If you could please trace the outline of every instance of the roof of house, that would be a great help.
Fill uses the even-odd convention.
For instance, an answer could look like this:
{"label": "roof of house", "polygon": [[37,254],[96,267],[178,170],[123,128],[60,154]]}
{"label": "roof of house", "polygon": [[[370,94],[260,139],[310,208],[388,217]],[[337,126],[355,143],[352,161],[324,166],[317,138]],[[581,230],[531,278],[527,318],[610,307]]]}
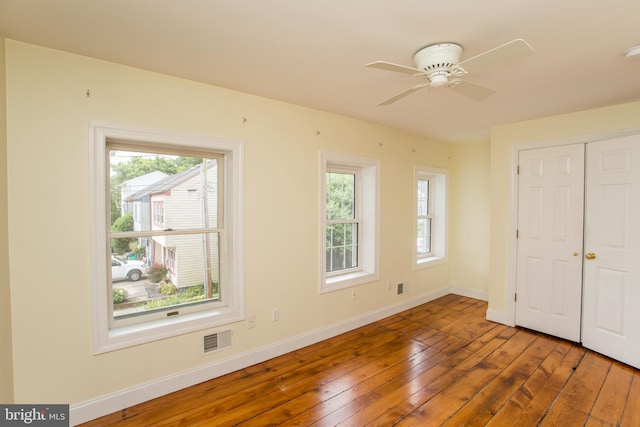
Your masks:
{"label": "roof of house", "polygon": [[[129,202],[141,199],[145,197],[166,192],[199,174],[201,169],[201,165],[198,165],[191,168],[173,175],[169,175],[148,186],[137,192],[132,194],[125,199],[125,201]],[[216,161],[210,161],[208,169],[210,169],[216,165]]]}

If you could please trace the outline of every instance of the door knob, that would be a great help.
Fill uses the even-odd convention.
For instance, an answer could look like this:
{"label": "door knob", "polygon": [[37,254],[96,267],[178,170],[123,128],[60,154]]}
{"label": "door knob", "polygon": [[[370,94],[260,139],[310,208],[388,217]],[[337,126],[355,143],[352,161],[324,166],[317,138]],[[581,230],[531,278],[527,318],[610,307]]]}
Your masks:
{"label": "door knob", "polygon": [[585,254],[585,258],[591,260],[591,259],[595,259],[596,258],[596,254],[594,253],[590,252]]}

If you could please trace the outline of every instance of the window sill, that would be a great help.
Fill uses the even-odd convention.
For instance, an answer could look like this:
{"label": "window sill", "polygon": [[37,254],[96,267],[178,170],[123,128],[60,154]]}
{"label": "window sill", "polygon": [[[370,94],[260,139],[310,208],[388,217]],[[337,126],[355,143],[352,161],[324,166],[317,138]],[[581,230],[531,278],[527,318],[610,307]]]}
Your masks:
{"label": "window sill", "polygon": [[347,288],[371,282],[378,279],[378,274],[373,272],[365,271],[361,271],[325,278],[325,283],[321,286],[320,293],[325,293]]}
{"label": "window sill", "polygon": [[418,270],[433,267],[439,265],[445,264],[447,261],[446,257],[440,256],[433,256],[426,258],[418,259],[414,266],[414,270]]}
{"label": "window sill", "polygon": [[166,318],[137,324],[111,328],[103,339],[94,343],[94,354],[99,354],[142,344],[191,332],[229,324],[244,319],[243,314],[229,308],[221,308],[187,314],[179,317]]}

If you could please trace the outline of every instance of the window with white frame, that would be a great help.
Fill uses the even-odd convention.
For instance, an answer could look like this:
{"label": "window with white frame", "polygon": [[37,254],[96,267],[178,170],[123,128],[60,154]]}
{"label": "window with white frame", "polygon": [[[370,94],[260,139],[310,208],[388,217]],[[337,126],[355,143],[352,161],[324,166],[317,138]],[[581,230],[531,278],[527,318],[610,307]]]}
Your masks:
{"label": "window with white frame", "polygon": [[153,225],[157,227],[164,227],[164,203],[161,199],[161,201],[153,201],[152,205],[152,209]]}
{"label": "window with white frame", "polygon": [[[175,248],[166,248],[166,264],[168,269],[170,273],[176,274],[176,252]],[[219,265],[219,258],[218,260],[217,259]],[[218,293],[218,297],[219,299],[219,295]]]}
{"label": "window with white frame", "polygon": [[374,281],[378,278],[378,178],[379,160],[329,153],[321,153],[321,186],[322,202],[321,239],[324,243],[321,264],[322,269],[320,291],[325,292]]}
{"label": "window with white frame", "polygon": [[361,229],[360,204],[360,198],[355,196],[361,193],[360,189],[361,179],[359,170],[331,167],[327,169],[326,178],[326,272],[328,276],[342,274],[347,271],[359,271],[361,263],[359,259],[360,255],[359,247],[362,237]]}
{"label": "window with white frame", "polygon": [[[241,166],[242,146],[240,142],[165,133],[91,123],[91,167],[93,259],[92,274],[94,352],[99,353],[240,320],[244,317],[243,299],[241,230],[242,222]],[[121,205],[125,203],[139,206],[139,220],[128,220]],[[114,258],[120,261],[117,269],[108,265]],[[126,186],[128,193],[124,198],[120,194]],[[132,283],[138,280],[144,283],[145,287]],[[131,191],[133,181],[138,186]]]}
{"label": "window with white frame", "polygon": [[429,175],[419,175],[417,181],[417,254],[418,258],[424,258],[432,255],[432,233],[433,211],[433,176]]}
{"label": "window with white frame", "polygon": [[414,252],[415,263],[416,267],[424,267],[437,264],[446,260],[446,202],[447,174],[446,170],[421,166],[415,166],[415,202],[414,213],[415,219],[414,223],[415,227],[416,244]]}

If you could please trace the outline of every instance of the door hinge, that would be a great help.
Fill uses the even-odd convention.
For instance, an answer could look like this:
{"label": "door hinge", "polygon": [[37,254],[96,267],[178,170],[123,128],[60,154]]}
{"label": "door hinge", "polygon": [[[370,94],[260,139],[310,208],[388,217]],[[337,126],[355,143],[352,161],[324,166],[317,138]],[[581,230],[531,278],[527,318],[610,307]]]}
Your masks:
{"label": "door hinge", "polygon": [[516,233],[516,239],[520,238],[519,237],[519,231],[517,228]]}
{"label": "door hinge", "polygon": [[517,165],[517,172],[516,172],[518,176],[520,173],[520,167],[521,166]]}
{"label": "door hinge", "polygon": [[517,302],[517,293],[515,293],[514,296],[514,301]]}

